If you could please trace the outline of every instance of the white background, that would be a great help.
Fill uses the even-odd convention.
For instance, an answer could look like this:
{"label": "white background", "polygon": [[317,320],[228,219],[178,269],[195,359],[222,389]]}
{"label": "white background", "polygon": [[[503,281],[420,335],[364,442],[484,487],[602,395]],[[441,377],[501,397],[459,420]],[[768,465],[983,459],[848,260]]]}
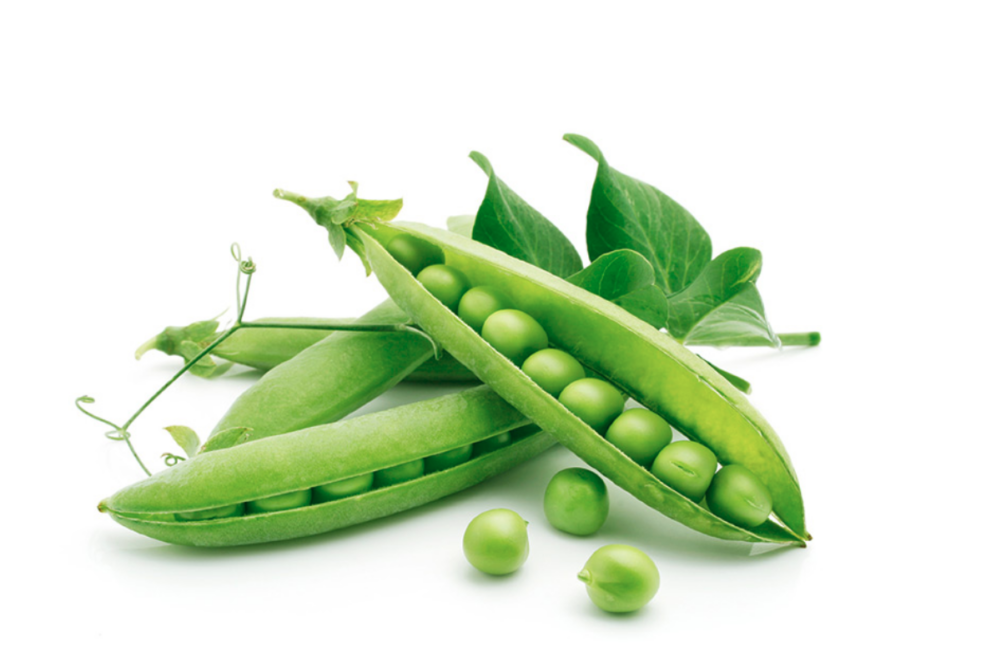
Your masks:
{"label": "white background", "polygon": [[[0,128],[4,382],[3,493],[3,652],[25,660],[92,655],[107,664],[385,664],[389,662],[602,664],[641,657],[669,664],[938,660],[979,665],[996,659],[997,600],[997,260],[1001,135],[999,16],[993,3],[703,3],[683,10],[666,3],[510,3],[500,3],[137,3],[10,3],[0,10]],[[142,477],[127,451],[72,408],[75,396],[90,393],[99,414],[122,421],[178,367],[156,352],[137,364],[131,350],[164,326],[211,317],[231,304],[234,269],[227,247],[235,240],[259,263],[248,315],[346,316],[363,312],[384,297],[354,257],[337,264],[322,232],[297,208],[271,198],[273,187],[342,197],[353,178],[366,198],[405,198],[403,218],[441,225],[447,215],[475,212],[487,180],[466,154],[483,151],[509,185],[561,227],[581,249],[594,161],[560,140],[566,131],[594,138],[616,168],[659,187],[685,205],[711,233],[716,252],[741,244],[761,248],[766,262],[759,285],[777,331],[822,330],[823,346],[810,350],[708,351],[709,357],[754,382],[753,401],[782,435],[800,474],[813,541],[808,548],[749,557],[747,547],[706,538],[665,519],[614,488],[610,521],[596,537],[574,540],[547,527],[540,498],[551,474],[577,461],[557,449],[511,474],[419,511],[329,535],[274,546],[208,551],[167,546],[128,532],[95,510],[97,500]],[[574,575],[594,548],[623,541],[649,552],[662,572],[662,591],[644,611],[628,618],[608,616],[592,606]],[[132,428],[139,451],[152,466],[172,443],[160,427],[182,422],[204,434],[256,375],[238,372],[213,382],[185,377]],[[461,557],[461,532],[474,514],[502,505],[529,519],[532,555],[520,574],[500,581],[480,576]],[[422,397],[415,389],[397,389],[367,409]]]}

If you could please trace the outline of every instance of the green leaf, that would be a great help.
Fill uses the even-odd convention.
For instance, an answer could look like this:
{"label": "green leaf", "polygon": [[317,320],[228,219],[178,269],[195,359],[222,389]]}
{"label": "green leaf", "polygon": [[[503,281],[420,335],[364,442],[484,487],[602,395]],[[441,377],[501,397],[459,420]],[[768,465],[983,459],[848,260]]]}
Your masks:
{"label": "green leaf", "polygon": [[253,429],[248,427],[233,427],[221,431],[210,437],[198,451],[199,454],[229,448],[240,444],[248,440]]}
{"label": "green leaf", "polygon": [[649,260],[656,274],[656,283],[668,296],[682,290],[692,283],[711,258],[711,242],[707,233],[691,214],[668,196],[651,186],[618,172],[610,166],[595,143],[580,135],[568,134],[563,138],[596,160],[598,167],[587,215],[587,236],[588,252],[591,260],[613,250],[627,248],[637,251]]}
{"label": "green leaf", "polygon": [[188,427],[179,425],[165,427],[165,429],[188,456],[191,457],[197,453],[200,445],[200,439],[193,429]]}
{"label": "green leaf", "polygon": [[454,233],[461,235],[467,238],[473,238],[473,231],[476,220],[476,215],[461,215],[448,217],[446,222],[448,229]]}
{"label": "green leaf", "polygon": [[[218,376],[222,374],[232,366],[232,362],[217,363],[210,355],[204,355],[188,370],[194,375],[205,378],[209,378]],[[178,354],[184,358],[186,363],[190,363],[194,359],[210,344],[210,341],[202,343],[197,343],[190,341],[183,341],[178,344]]]}
{"label": "green leaf", "polygon": [[610,301],[653,284],[654,280],[654,271],[649,262],[637,252],[625,249],[612,251],[599,257],[586,268],[566,278],[567,281],[601,297]]}
{"label": "green leaf", "polygon": [[698,278],[687,289],[668,298],[667,327],[672,336],[689,344],[720,345],[740,344],[735,341],[763,341],[772,346],[780,344],[765,316],[763,304],[755,283],[760,273],[762,262],[760,252],[752,248],[736,248],[727,251],[715,258]]}
{"label": "green leaf", "polygon": [[139,359],[147,352],[155,349],[169,355],[181,356],[178,350],[180,344],[187,341],[199,344],[203,344],[201,350],[208,346],[215,338],[219,323],[217,319],[198,321],[184,327],[171,326],[164,329],[161,333],[156,335],[138,348],[135,353],[135,359]]}
{"label": "green leaf", "polygon": [[637,317],[659,329],[665,326],[668,310],[667,299],[658,286],[650,285],[624,295],[612,301]]}
{"label": "green leaf", "polygon": [[515,193],[497,176],[486,157],[475,151],[469,155],[489,177],[486,193],[477,213],[472,235],[473,239],[541,268],[560,277],[567,277],[581,270],[583,266],[580,256],[572,244],[557,227]]}

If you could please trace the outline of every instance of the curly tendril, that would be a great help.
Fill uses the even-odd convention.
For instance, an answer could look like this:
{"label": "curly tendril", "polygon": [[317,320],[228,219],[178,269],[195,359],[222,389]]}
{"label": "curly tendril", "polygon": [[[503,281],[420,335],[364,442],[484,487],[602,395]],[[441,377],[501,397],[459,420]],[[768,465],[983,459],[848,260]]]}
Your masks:
{"label": "curly tendril", "polygon": [[161,456],[163,459],[166,466],[172,467],[178,463],[187,460],[183,457],[169,452],[164,452]]}
{"label": "curly tendril", "polygon": [[96,402],[94,398],[85,395],[76,399],[75,404],[80,411],[89,417],[107,425],[112,427],[112,430],[106,432],[104,436],[113,441],[124,441],[128,446],[132,454],[140,466],[147,475],[151,476],[150,472],[139,457],[130,440],[130,434],[125,426],[120,426],[108,420],[96,415],[84,408],[82,404],[92,404]]}

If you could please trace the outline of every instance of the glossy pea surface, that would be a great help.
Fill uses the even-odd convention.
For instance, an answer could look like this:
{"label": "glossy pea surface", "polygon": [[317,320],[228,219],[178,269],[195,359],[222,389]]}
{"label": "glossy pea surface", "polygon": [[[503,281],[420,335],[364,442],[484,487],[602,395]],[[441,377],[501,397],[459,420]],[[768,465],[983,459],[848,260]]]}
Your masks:
{"label": "glossy pea surface", "polygon": [[470,287],[468,279],[463,272],[445,264],[433,264],[423,269],[416,277],[418,281],[434,296],[452,311],[456,311],[461,298]]}
{"label": "glossy pea surface", "polygon": [[441,264],[444,260],[444,256],[440,248],[424,240],[406,233],[395,236],[387,245],[387,251],[399,262],[415,275],[419,273],[425,268],[433,264]]}
{"label": "glossy pea surface", "polygon": [[559,401],[569,410],[600,434],[604,434],[612,422],[623,411],[625,400],[621,393],[612,385],[606,381],[595,378],[585,378],[573,382],[564,389],[559,396]]}
{"label": "glossy pea surface", "polygon": [[580,536],[590,535],[598,531],[606,520],[609,512],[609,495],[604,481],[592,471],[581,468],[569,468],[556,473],[547,486],[544,497],[544,512],[550,524],[561,531]]}
{"label": "glossy pea surface", "polygon": [[557,396],[571,383],[577,380],[585,378],[585,372],[583,366],[573,356],[561,350],[548,348],[534,353],[526,359],[522,366],[522,371],[550,395]]}
{"label": "glossy pea surface", "polygon": [[374,483],[374,473],[359,475],[327,484],[314,487],[313,492],[313,502],[318,503],[331,501],[363,493],[371,489]]}
{"label": "glossy pea surface", "polygon": [[510,301],[504,293],[494,288],[483,286],[479,286],[469,289],[462,297],[458,306],[458,316],[477,332],[481,331],[485,322],[488,317],[499,310],[510,309],[511,305]]}
{"label": "glossy pea surface", "polygon": [[511,509],[493,509],[480,514],[471,521],[463,535],[463,550],[466,558],[475,568],[487,574],[496,575],[510,574],[520,568],[527,559],[529,551],[527,528],[527,522]]}
{"label": "glossy pea surface", "polygon": [[398,484],[419,478],[424,474],[424,459],[417,460],[408,462],[376,471],[374,475],[374,485],[379,488]]}
{"label": "glossy pea surface", "polygon": [[701,444],[689,441],[677,441],[664,448],[656,457],[651,468],[651,473],[667,485],[693,501],[700,502],[713,479],[717,464],[717,458],[713,452]]}
{"label": "glossy pea surface", "polygon": [[754,474],[744,466],[737,464],[722,466],[713,478],[706,494],[707,505],[714,514],[736,525],[747,528],[753,528],[765,522],[772,511],[772,499],[768,490]]}
{"label": "glossy pea surface", "polygon": [[254,514],[287,510],[310,505],[312,498],[312,492],[310,488],[253,500],[246,503],[248,514]]}
{"label": "glossy pea surface", "polygon": [[483,338],[498,351],[519,366],[532,354],[549,346],[548,337],[542,326],[533,318],[525,312],[514,309],[504,309],[494,313],[487,318],[483,326],[482,333]]}
{"label": "glossy pea surface", "polygon": [[606,439],[634,461],[645,467],[649,467],[661,450],[670,444],[673,434],[671,427],[664,419],[652,411],[641,408],[634,408],[625,411],[612,422],[605,435]]}
{"label": "glossy pea surface", "polygon": [[472,455],[474,445],[470,444],[424,458],[424,473],[427,474],[447,469],[469,461]]}
{"label": "glossy pea surface", "polygon": [[473,456],[476,457],[501,449],[511,444],[512,440],[512,436],[510,432],[504,432],[478,442],[473,445]]}
{"label": "glossy pea surface", "polygon": [[636,611],[646,605],[655,595],[659,588],[660,580],[659,571],[651,559],[642,551],[632,546],[617,544],[602,547],[593,553],[578,575],[578,579],[585,583],[588,595],[595,605],[607,612],[624,613]]}

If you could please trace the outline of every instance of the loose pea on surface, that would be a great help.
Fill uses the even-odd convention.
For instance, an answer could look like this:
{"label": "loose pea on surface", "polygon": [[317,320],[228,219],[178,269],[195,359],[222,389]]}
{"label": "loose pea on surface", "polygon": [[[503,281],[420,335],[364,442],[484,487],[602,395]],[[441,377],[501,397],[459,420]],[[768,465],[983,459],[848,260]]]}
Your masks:
{"label": "loose pea on surface", "polygon": [[519,366],[533,353],[548,347],[548,336],[540,324],[528,314],[516,309],[504,309],[491,314],[484,323],[482,331],[483,338],[502,354]]}
{"label": "loose pea on surface", "polygon": [[511,303],[507,296],[499,290],[485,286],[477,286],[468,290],[462,297],[458,306],[458,316],[477,332],[481,331],[487,318],[497,311],[511,308]]}
{"label": "loose pea on surface", "polygon": [[593,553],[577,577],[586,584],[588,594],[593,603],[604,611],[619,613],[633,612],[643,607],[653,598],[659,589],[660,579],[656,565],[644,552],[632,546],[617,544],[602,547]]}
{"label": "loose pea on surface", "polygon": [[476,457],[501,449],[511,444],[512,440],[512,436],[510,432],[504,432],[485,439],[474,444],[473,449],[473,456]]}
{"label": "loose pea on surface", "polygon": [[418,274],[425,268],[433,264],[440,264],[444,262],[444,255],[441,249],[429,242],[409,234],[399,234],[389,241],[386,248],[390,255],[408,269],[414,275]]}
{"label": "loose pea on surface", "polygon": [[652,411],[641,408],[634,408],[625,411],[612,422],[605,436],[607,440],[640,465],[647,467],[652,463],[662,449],[670,444],[673,434],[671,427],[664,419]]}
{"label": "loose pea on surface", "polygon": [[472,456],[473,448],[473,444],[470,444],[424,458],[424,473],[427,474],[447,469],[469,461]]}
{"label": "loose pea on surface", "polygon": [[312,496],[312,490],[307,488],[299,491],[295,491],[250,501],[246,503],[248,514],[282,511],[306,506],[311,504]]}
{"label": "loose pea on surface", "polygon": [[461,298],[470,287],[468,279],[463,272],[445,264],[433,264],[423,269],[417,276],[417,279],[426,289],[449,309],[455,311]]}
{"label": "loose pea on surface", "polygon": [[550,348],[537,351],[527,358],[522,366],[522,371],[548,393],[557,397],[570,383],[585,377],[584,367],[571,355],[561,350]]}
{"label": "loose pea on surface", "polygon": [[246,509],[244,503],[239,503],[234,505],[190,512],[184,512],[176,513],[175,517],[179,520],[184,521],[195,521],[244,516]]}
{"label": "loose pea on surface", "polygon": [[689,441],[677,441],[664,448],[657,456],[651,468],[651,473],[667,485],[695,502],[701,501],[712,481],[717,465],[717,458],[713,452],[701,444]]}
{"label": "loose pea on surface", "polygon": [[495,509],[484,512],[473,519],[468,526],[463,536],[463,551],[468,561],[477,569],[487,574],[496,575],[510,574],[520,568],[527,559],[529,551],[527,528],[527,522],[510,509]]}
{"label": "loose pea on surface", "polygon": [[573,413],[599,433],[603,435],[614,419],[623,412],[625,400],[621,393],[612,385],[606,381],[595,378],[584,378],[571,383],[560,394],[559,401]]}
{"label": "loose pea on surface", "polygon": [[374,473],[368,473],[325,484],[313,488],[313,503],[319,503],[331,501],[363,493],[371,489],[374,483]]}
{"label": "loose pea on surface", "polygon": [[408,462],[384,469],[375,472],[374,485],[379,488],[402,483],[421,477],[424,473],[424,459],[416,459],[418,460]]}
{"label": "loose pea on surface", "polygon": [[709,508],[716,515],[736,525],[746,528],[753,528],[765,522],[772,511],[772,499],[767,487],[749,470],[740,464],[730,464],[722,467],[715,475],[706,494],[706,501]]}
{"label": "loose pea on surface", "polygon": [[609,513],[609,498],[606,486],[602,479],[592,471],[581,468],[568,468],[556,473],[547,486],[544,497],[544,510],[547,518],[554,527],[562,531],[579,536],[586,536],[597,532],[605,522]]}

